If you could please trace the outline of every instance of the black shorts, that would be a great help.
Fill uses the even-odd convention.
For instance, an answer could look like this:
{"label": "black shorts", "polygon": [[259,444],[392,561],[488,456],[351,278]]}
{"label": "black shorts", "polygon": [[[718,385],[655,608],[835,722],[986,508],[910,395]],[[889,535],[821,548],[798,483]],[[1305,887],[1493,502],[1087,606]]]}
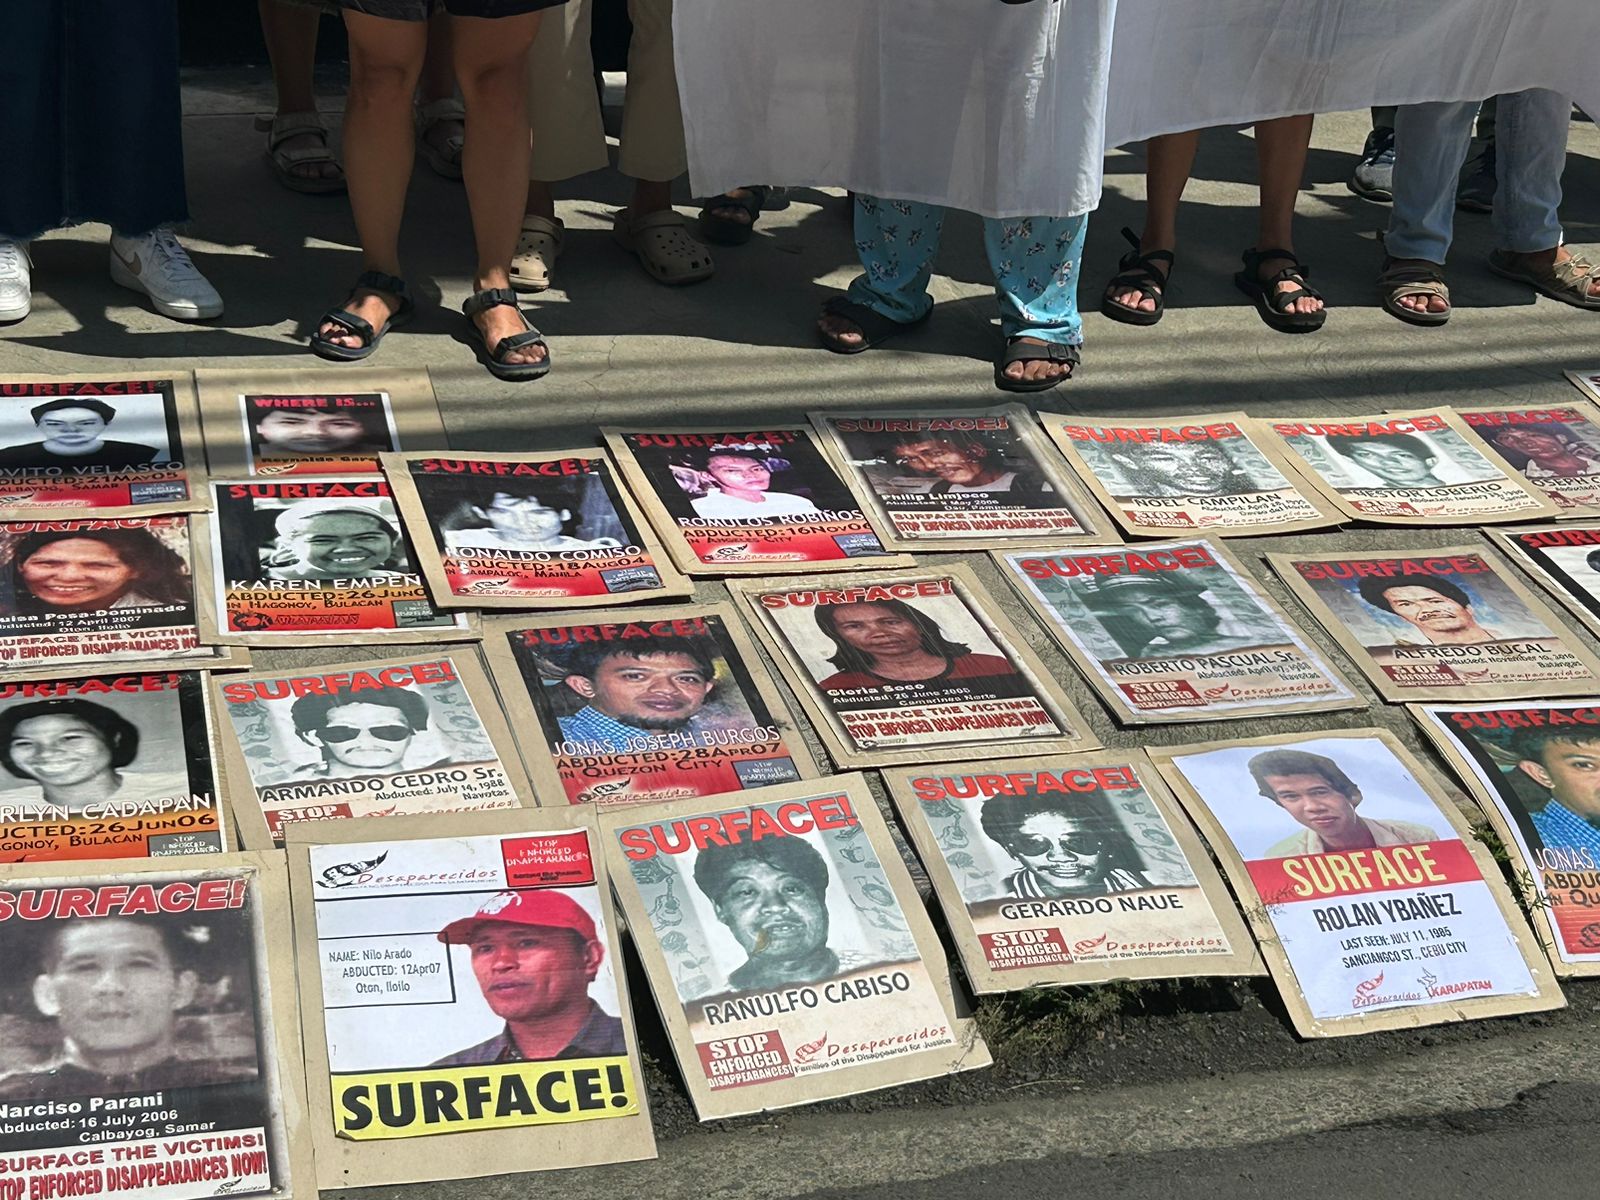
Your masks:
{"label": "black shorts", "polygon": [[456,16],[487,18],[511,17],[559,6],[568,0],[336,0],[341,9],[389,19],[417,22],[427,20],[434,12],[445,11]]}

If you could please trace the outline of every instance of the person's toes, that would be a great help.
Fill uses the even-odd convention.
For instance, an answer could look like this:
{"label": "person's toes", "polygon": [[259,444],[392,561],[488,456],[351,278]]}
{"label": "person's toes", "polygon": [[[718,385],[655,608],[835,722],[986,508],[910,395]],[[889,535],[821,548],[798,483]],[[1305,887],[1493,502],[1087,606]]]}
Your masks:
{"label": "person's toes", "polygon": [[863,332],[853,323],[829,316],[819,321],[818,326],[825,337],[838,344],[849,347],[860,344],[864,336]]}

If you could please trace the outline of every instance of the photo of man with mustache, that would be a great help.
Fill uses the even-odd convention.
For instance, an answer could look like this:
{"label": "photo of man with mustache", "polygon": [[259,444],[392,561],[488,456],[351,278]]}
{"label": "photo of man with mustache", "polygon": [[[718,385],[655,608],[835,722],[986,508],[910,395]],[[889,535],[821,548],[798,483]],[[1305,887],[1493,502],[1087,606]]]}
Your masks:
{"label": "photo of man with mustache", "polygon": [[1363,578],[1357,586],[1361,598],[1373,608],[1395,615],[1415,627],[1424,641],[1402,636],[1395,640],[1395,645],[1430,645],[1477,644],[1503,640],[1501,635],[1481,625],[1472,610],[1472,599],[1465,590],[1450,581],[1418,572],[1389,577],[1371,576]]}

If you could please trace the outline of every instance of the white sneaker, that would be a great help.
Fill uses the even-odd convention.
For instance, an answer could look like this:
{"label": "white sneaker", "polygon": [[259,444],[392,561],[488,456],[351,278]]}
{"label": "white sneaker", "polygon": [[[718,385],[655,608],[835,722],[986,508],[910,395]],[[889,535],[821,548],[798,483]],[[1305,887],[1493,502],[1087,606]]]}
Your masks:
{"label": "white sneaker", "polygon": [[20,321],[31,313],[31,262],[26,243],[0,237],[0,322]]}
{"label": "white sneaker", "polygon": [[113,234],[110,241],[110,275],[116,283],[149,296],[155,309],[162,314],[178,320],[200,320],[220,316],[224,309],[222,298],[195,266],[171,229],[160,228],[140,237],[126,238]]}

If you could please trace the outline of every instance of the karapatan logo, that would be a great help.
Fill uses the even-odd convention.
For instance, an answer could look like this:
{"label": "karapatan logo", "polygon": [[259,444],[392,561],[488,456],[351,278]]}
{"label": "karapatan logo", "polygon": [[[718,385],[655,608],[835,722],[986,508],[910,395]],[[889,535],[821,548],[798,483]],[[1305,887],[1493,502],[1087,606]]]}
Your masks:
{"label": "karapatan logo", "polygon": [[350,886],[358,881],[359,877],[380,865],[386,860],[388,852],[386,851],[374,859],[365,861],[337,863],[323,870],[320,877],[316,882],[318,887],[339,888]]}

